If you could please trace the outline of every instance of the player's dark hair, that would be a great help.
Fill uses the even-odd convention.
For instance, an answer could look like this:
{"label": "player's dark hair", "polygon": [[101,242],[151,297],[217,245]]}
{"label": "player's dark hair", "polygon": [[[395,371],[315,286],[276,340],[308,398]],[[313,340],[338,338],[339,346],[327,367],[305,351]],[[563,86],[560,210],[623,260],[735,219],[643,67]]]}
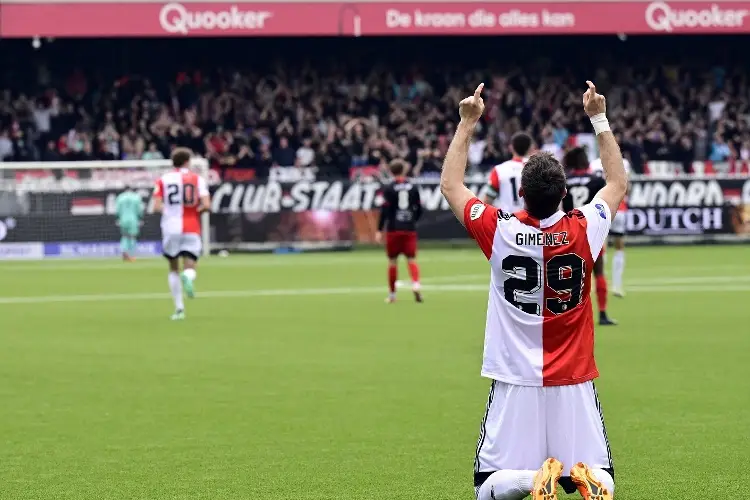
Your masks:
{"label": "player's dark hair", "polygon": [[395,176],[401,176],[405,174],[407,166],[405,161],[398,159],[393,159],[389,164],[389,169],[391,173]]}
{"label": "player's dark hair", "polygon": [[522,157],[525,157],[531,149],[533,142],[531,136],[526,133],[522,132],[518,132],[511,137],[511,147],[515,155]]}
{"label": "player's dark hair", "polygon": [[544,219],[557,212],[566,191],[566,179],[563,167],[553,155],[545,152],[537,152],[531,156],[522,169],[521,186],[527,211],[532,216],[538,219]]}
{"label": "player's dark hair", "polygon": [[563,161],[564,167],[569,170],[587,170],[589,165],[588,156],[584,148],[580,147],[575,147],[567,152],[564,156]]}
{"label": "player's dark hair", "polygon": [[171,155],[171,159],[172,163],[175,168],[179,168],[189,166],[189,163],[192,156],[191,150],[186,148],[176,148]]}

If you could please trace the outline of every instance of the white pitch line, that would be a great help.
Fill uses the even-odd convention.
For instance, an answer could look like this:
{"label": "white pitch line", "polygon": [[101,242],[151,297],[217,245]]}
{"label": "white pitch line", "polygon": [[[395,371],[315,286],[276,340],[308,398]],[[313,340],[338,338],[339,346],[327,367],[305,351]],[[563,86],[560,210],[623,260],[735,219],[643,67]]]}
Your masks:
{"label": "white pitch line", "polygon": [[[200,292],[198,299],[227,298],[268,297],[313,296],[362,294],[385,294],[384,287],[380,286],[370,287],[313,288],[305,289],[270,289],[209,291]],[[0,297],[0,305],[40,304],[46,303],[89,302],[132,301],[162,299],[166,300],[171,297],[165,292],[146,292],[144,293],[107,294],[73,295],[58,295],[15,297]],[[679,287],[669,286],[629,287],[627,292],[640,293],[693,293],[710,292],[714,293],[731,292],[745,292],[750,291],[750,285],[739,286],[723,285],[724,286]],[[424,290],[429,293],[458,292],[480,292],[487,293],[488,284],[446,284],[442,285],[424,285]]]}
{"label": "white pitch line", "polygon": [[[326,254],[305,254],[275,255],[261,254],[256,256],[245,255],[223,258],[213,256],[201,262],[207,268],[225,268],[304,266],[328,266],[333,265],[385,263],[388,259],[383,255],[359,255],[348,253],[334,252]],[[122,262],[117,259],[104,259],[80,260],[40,261],[33,263],[27,261],[23,263],[6,261],[0,262],[0,272],[35,271],[67,271],[71,270],[90,271],[111,270],[136,271],[140,269],[167,268],[164,259],[148,257],[137,261],[135,264]],[[452,255],[424,255],[419,257],[419,262],[483,262],[483,258],[480,253],[461,250]]]}
{"label": "white pitch line", "polygon": [[[329,288],[291,289],[226,290],[222,291],[211,291],[199,292],[198,299],[219,298],[271,297],[282,296],[340,295],[352,294],[386,293],[386,289],[382,286],[375,287],[351,287]],[[0,305],[9,304],[28,304],[70,302],[86,302],[127,301],[162,299],[171,298],[168,293],[148,293],[109,294],[32,296],[24,297],[0,297]],[[487,285],[437,285],[435,286],[424,286],[425,290],[432,292],[487,291]]]}

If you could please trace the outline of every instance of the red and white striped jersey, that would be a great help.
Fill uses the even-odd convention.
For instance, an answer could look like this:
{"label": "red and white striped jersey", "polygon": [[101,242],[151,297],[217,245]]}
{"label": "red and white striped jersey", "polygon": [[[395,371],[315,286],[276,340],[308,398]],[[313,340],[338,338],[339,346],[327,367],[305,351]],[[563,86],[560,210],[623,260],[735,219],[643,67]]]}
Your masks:
{"label": "red and white striped jersey", "polygon": [[201,234],[200,216],[198,209],[201,197],[209,195],[207,184],[203,178],[186,168],[180,168],[165,174],[158,180],[154,189],[154,197],[164,200],[161,221],[162,234]]}
{"label": "red and white striped jersey", "polygon": [[488,194],[494,198],[493,205],[505,212],[513,213],[524,208],[524,204],[523,200],[519,195],[519,189],[521,185],[521,173],[527,158],[514,157],[514,158],[493,167],[488,180],[487,190]]}
{"label": "red and white striped jersey", "polygon": [[[589,168],[592,173],[603,173],[604,172],[602,163],[600,157],[590,163]],[[623,158],[623,163],[626,173],[629,175],[631,171],[631,165],[628,159]],[[618,208],[618,212],[627,211],[627,195],[623,200]]]}
{"label": "red and white striped jersey", "polygon": [[598,198],[579,209],[564,214],[561,210],[545,220],[536,220],[523,210],[512,215],[501,211],[474,198],[464,208],[464,225],[490,262],[491,271],[482,372],[483,376],[510,384],[529,386],[549,386],[575,384],[591,380],[598,376],[594,355],[594,326],[590,290],[591,278],[594,262],[600,254],[611,224],[611,213],[606,203]]}

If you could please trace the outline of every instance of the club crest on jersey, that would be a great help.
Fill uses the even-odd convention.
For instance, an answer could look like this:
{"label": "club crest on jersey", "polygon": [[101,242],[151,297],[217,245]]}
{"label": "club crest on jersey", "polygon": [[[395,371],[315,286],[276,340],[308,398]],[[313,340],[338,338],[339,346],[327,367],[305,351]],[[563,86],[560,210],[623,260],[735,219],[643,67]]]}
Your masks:
{"label": "club crest on jersey", "polygon": [[481,203],[475,203],[470,209],[470,220],[478,220],[485,209],[485,206]]}
{"label": "club crest on jersey", "polygon": [[562,232],[540,233],[520,233],[516,234],[516,244],[519,246],[561,246],[570,244],[569,243],[567,230]]}
{"label": "club crest on jersey", "polygon": [[606,213],[603,205],[601,204],[596,204],[595,207],[597,210],[599,214],[602,219],[606,219]]}

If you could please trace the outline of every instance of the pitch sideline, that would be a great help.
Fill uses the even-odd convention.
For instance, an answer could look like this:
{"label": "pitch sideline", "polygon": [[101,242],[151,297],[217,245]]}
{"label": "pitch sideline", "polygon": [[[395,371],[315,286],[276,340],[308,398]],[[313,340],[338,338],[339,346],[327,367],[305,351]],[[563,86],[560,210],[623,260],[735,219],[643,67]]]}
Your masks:
{"label": "pitch sideline", "polygon": [[[384,294],[386,289],[382,286],[370,286],[366,287],[349,287],[327,288],[273,289],[206,291],[200,293],[199,299],[229,298],[311,296],[362,294]],[[132,301],[161,299],[170,300],[169,293],[145,292],[143,293],[104,294],[0,297],[0,305],[43,304],[48,303]],[[720,285],[715,286],[677,287],[668,285],[638,286],[628,287],[628,293],[696,293],[711,292],[715,293],[730,292],[745,292],[750,291],[750,285]],[[470,293],[482,292],[487,293],[488,284],[445,284],[443,285],[425,285],[424,290],[429,293],[461,292]]]}

